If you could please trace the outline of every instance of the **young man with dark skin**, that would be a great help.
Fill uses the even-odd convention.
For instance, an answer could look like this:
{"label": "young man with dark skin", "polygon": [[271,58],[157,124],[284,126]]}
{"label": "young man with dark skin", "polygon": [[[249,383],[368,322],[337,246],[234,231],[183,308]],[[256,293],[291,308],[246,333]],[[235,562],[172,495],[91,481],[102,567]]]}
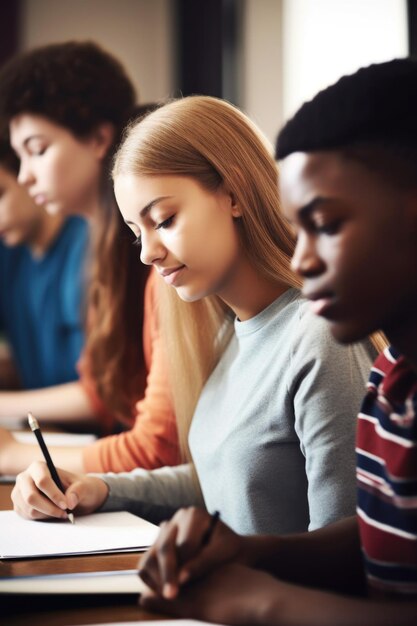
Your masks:
{"label": "young man with dark skin", "polygon": [[278,136],[277,155],[281,160],[281,192],[284,212],[299,234],[292,267],[304,278],[304,294],[311,300],[314,311],[328,320],[336,341],[352,343],[377,330],[383,330],[391,345],[377,359],[370,375],[367,392],[358,416],[357,441],[357,466],[358,500],[357,515],[313,532],[283,537],[240,537],[218,521],[207,546],[202,540],[210,524],[210,515],[195,509],[180,510],[162,530],[158,541],[141,562],[140,574],[151,590],[141,596],[140,605],[173,614],[228,624],[275,624],[283,626],[369,626],[416,625],[417,612],[417,192],[417,62],[404,59],[367,67],[337,82],[304,105]]}

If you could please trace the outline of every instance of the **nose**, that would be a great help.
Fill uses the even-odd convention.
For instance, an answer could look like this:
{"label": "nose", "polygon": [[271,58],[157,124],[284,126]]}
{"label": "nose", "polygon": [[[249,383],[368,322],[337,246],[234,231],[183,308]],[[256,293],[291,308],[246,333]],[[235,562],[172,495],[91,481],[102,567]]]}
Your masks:
{"label": "nose", "polygon": [[21,160],[17,179],[19,184],[26,187],[30,186],[34,181],[34,176],[32,171],[27,161]]}
{"label": "nose", "polygon": [[315,276],[321,273],[324,269],[324,263],[320,257],[317,250],[315,237],[301,231],[298,234],[296,245],[291,263],[292,270],[304,278],[307,278]]}
{"label": "nose", "polygon": [[141,237],[141,252],[140,254],[141,262],[146,265],[151,265],[164,258],[166,254],[166,250],[162,243],[158,234],[156,231],[152,230],[151,232],[147,232],[143,231]]}

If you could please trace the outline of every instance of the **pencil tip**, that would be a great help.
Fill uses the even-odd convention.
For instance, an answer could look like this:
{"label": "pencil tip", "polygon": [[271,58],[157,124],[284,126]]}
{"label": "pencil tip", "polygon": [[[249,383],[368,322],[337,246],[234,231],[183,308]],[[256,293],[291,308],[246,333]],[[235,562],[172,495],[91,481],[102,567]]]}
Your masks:
{"label": "pencil tip", "polygon": [[39,425],[36,419],[30,411],[27,416],[28,416],[28,422],[31,429],[33,431],[37,429],[39,429]]}
{"label": "pencil tip", "polygon": [[72,513],[68,513],[68,518],[71,523],[71,524],[75,524],[74,514]]}

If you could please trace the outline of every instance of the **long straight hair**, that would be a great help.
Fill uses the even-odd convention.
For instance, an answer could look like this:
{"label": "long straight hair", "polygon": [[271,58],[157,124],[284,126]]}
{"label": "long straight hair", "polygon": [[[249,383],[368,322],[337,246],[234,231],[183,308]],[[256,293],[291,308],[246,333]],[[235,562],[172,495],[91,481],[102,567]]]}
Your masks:
{"label": "long straight hair", "polygon": [[[299,288],[301,282],[291,269],[290,264],[295,242],[293,232],[281,214],[278,190],[278,173],[270,145],[253,123],[239,110],[225,101],[205,96],[191,96],[165,105],[145,117],[142,121],[131,124],[116,155],[113,171],[114,178],[128,174],[141,176],[164,175],[186,176],[195,180],[207,190],[214,191],[223,183],[233,195],[242,212],[237,224],[241,244],[246,255],[259,274],[269,281]],[[209,296],[192,303],[182,301],[174,289],[160,282],[160,323],[170,362],[170,376],[181,446],[184,453],[188,454],[188,431],[197,401],[203,386],[222,354],[233,331],[231,310],[216,296]]]}
{"label": "long straight hair", "polygon": [[[143,395],[146,384],[146,372],[142,331],[144,319],[144,295],[149,269],[142,264],[132,243],[132,234],[121,217],[114,195],[110,172],[116,145],[120,143],[122,126],[116,129],[113,145],[110,149],[102,167],[101,194],[101,211],[95,218],[92,247],[88,302],[89,319],[86,337],[84,362],[93,381],[97,392],[108,412],[113,414],[120,423],[130,427],[133,418],[135,404]],[[135,106],[133,115],[137,119],[154,108],[154,104]]]}

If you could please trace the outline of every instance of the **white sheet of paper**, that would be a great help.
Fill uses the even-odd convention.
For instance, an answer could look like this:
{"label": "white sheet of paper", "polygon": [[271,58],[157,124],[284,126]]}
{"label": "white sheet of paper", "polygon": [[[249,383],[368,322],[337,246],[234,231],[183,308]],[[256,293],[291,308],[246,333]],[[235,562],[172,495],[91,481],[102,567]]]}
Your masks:
{"label": "white sheet of paper", "polygon": [[118,571],[90,572],[35,576],[26,576],[0,579],[0,593],[35,594],[65,594],[112,593],[141,593],[146,587],[137,574],[137,570],[122,570]]}
{"label": "white sheet of paper", "polygon": [[[52,433],[48,433],[42,433],[45,442],[48,447],[53,446],[85,446],[95,442],[97,438],[94,434]],[[32,431],[17,431],[12,433],[17,441],[27,444],[34,444],[38,445],[36,438]]]}
{"label": "white sheet of paper", "polygon": [[153,544],[159,532],[159,527],[127,512],[96,513],[91,515],[76,517],[74,525],[65,520],[32,521],[23,519],[13,511],[0,511],[0,558],[4,559],[17,558],[28,558],[46,556],[57,556],[142,550]]}

